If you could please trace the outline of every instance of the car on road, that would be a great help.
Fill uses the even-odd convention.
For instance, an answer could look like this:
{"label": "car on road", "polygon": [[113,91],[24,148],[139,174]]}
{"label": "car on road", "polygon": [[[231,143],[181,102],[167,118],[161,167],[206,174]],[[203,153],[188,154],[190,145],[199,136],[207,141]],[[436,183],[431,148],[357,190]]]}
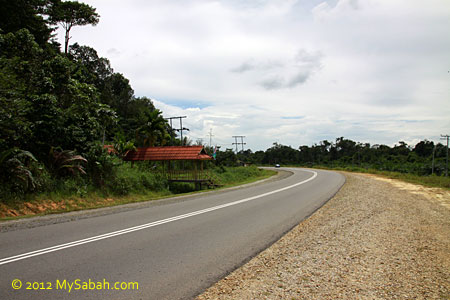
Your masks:
{"label": "car on road", "polygon": [[275,164],[275,168],[280,168],[280,164]]}

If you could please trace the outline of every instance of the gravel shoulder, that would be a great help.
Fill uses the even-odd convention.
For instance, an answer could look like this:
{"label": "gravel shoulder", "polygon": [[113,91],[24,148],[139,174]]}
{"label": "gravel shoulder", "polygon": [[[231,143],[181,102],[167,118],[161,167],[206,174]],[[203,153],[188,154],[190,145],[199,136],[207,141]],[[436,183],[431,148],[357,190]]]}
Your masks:
{"label": "gravel shoulder", "polygon": [[450,299],[450,192],[441,189],[424,187],[372,175],[345,173],[347,182],[337,195],[309,218],[301,223],[277,242],[244,265],[224,278],[197,297],[197,300],[216,299]]}

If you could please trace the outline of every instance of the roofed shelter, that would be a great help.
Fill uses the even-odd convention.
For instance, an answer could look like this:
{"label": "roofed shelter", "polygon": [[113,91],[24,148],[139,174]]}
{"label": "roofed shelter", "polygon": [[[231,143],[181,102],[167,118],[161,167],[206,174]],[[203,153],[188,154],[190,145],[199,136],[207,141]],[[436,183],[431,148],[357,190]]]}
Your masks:
{"label": "roofed shelter", "polygon": [[[214,159],[209,155],[207,154],[203,146],[166,146],[164,147],[144,147],[138,148],[134,151],[128,152],[124,158],[124,160],[133,162],[138,161],[159,161],[163,162],[163,171],[167,176],[168,180],[174,182],[193,182],[197,184],[200,184],[204,182],[209,182],[212,180],[203,169],[203,162]],[[171,162],[174,161],[192,161],[194,169],[190,170],[178,170],[172,169]]]}

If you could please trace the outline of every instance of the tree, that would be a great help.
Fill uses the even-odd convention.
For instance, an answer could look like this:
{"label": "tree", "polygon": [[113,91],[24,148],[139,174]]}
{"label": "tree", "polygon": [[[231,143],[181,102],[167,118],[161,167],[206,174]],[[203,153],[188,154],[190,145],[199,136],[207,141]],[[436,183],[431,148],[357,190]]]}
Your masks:
{"label": "tree", "polygon": [[0,27],[3,33],[15,32],[22,29],[26,29],[34,36],[35,40],[40,46],[44,46],[52,36],[53,28],[49,28],[48,24],[42,15],[45,15],[48,9],[49,4],[49,0],[0,0]]}
{"label": "tree", "polygon": [[65,42],[64,53],[67,54],[68,52],[68,46],[70,38],[70,31],[73,26],[82,26],[90,24],[94,26],[98,24],[100,16],[96,13],[96,9],[86,4],[73,1],[67,1],[63,2],[59,0],[52,0],[53,4],[50,10],[50,21],[54,24],[58,23],[64,28],[65,32]]}
{"label": "tree", "polygon": [[43,56],[43,51],[35,41],[33,36],[28,29],[22,29],[14,33],[0,34],[0,151],[6,150],[12,147],[17,147],[24,149],[23,143],[29,139],[32,135],[33,122],[28,118],[32,104],[30,99],[40,92],[40,87],[43,85],[41,68]]}
{"label": "tree", "polygon": [[163,145],[170,137],[167,132],[167,121],[163,117],[160,110],[157,109],[147,114],[148,119],[146,123],[138,128],[136,131],[136,139],[139,145],[152,147],[156,145],[156,144],[159,139],[159,144]]}
{"label": "tree", "polygon": [[434,143],[434,142],[426,140],[418,142],[413,150],[416,154],[422,157],[427,157],[431,156],[435,146]]}
{"label": "tree", "polygon": [[108,104],[111,108],[115,109],[119,116],[124,117],[128,115],[128,111],[129,105],[133,98],[134,92],[130,85],[129,80],[119,73],[113,73],[105,79],[103,87],[101,91],[100,101],[105,104]]}
{"label": "tree", "polygon": [[84,78],[87,83],[94,84],[99,91],[101,91],[105,85],[105,80],[113,74],[113,70],[108,59],[99,56],[96,50],[88,46],[81,46],[77,43],[70,46],[69,57],[75,62],[77,66],[77,70],[75,70],[76,75]]}
{"label": "tree", "polygon": [[216,161],[215,159],[215,161],[216,165],[223,166],[231,166],[229,167],[237,166],[237,157],[233,150],[231,149],[226,149],[226,151],[217,151]]}

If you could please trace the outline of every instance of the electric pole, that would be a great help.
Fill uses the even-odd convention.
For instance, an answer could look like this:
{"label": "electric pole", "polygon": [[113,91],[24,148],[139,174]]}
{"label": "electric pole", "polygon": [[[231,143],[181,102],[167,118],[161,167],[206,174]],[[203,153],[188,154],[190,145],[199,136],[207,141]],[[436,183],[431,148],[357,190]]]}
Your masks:
{"label": "electric pole", "polygon": [[214,136],[212,133],[212,128],[210,128],[209,137],[209,146],[211,149],[212,145],[212,136]]}
{"label": "electric pole", "polygon": [[189,129],[182,126],[182,119],[187,117],[185,116],[180,116],[178,117],[172,117],[166,118],[164,119],[169,120],[171,129],[172,129],[172,119],[179,119],[180,127],[179,129],[174,129],[179,132],[180,132],[181,136],[181,146],[183,146],[183,131],[189,131]]}
{"label": "electric pole", "polygon": [[432,175],[434,174],[435,158],[436,143],[433,148],[432,157]]}
{"label": "electric pole", "polygon": [[[247,145],[245,144],[243,138],[244,140],[245,136],[233,136],[234,139],[235,137],[235,143],[231,143],[234,145],[236,145],[236,153],[238,153],[238,145],[242,145],[242,151],[244,151],[244,145]],[[238,142],[238,138],[242,139],[241,140],[241,142]]]}
{"label": "electric pole", "polygon": [[441,133],[441,140],[445,140],[445,139],[447,140],[446,153],[446,168],[445,175],[447,178],[448,174],[448,157],[449,141],[449,137],[450,137],[447,133],[447,135],[442,135]]}

